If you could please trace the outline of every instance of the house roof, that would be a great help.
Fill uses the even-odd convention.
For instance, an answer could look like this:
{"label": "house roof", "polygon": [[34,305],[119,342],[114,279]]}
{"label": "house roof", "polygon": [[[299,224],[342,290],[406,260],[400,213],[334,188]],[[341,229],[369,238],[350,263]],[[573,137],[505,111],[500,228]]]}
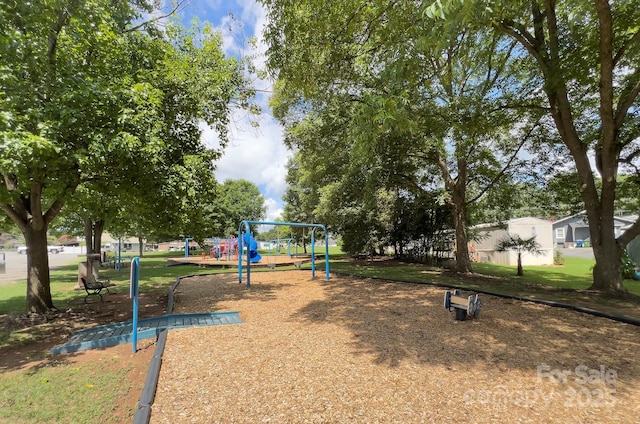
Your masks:
{"label": "house roof", "polygon": [[620,228],[623,230],[626,230],[634,224],[639,218],[639,216],[637,215],[628,215],[620,218],[623,219],[627,221],[626,225]]}
{"label": "house roof", "polygon": [[553,222],[535,217],[522,217],[520,218],[514,218],[506,221],[502,223],[490,223],[480,224],[470,227],[473,229],[481,229],[492,228],[507,227],[511,225],[516,225],[525,222],[535,222],[541,224],[550,224]]}
{"label": "house roof", "polygon": [[553,221],[553,223],[554,225],[577,218],[578,217],[586,217],[586,210],[582,210],[581,212],[562,218],[555,221]]}
{"label": "house roof", "polygon": [[[588,227],[588,222],[586,214],[584,210],[579,213],[562,218],[553,222],[554,226],[577,218],[583,218],[583,223],[574,224],[577,227]],[[630,225],[634,223],[638,219],[638,215],[626,215],[624,216],[613,216],[614,220],[619,222],[622,224]]]}

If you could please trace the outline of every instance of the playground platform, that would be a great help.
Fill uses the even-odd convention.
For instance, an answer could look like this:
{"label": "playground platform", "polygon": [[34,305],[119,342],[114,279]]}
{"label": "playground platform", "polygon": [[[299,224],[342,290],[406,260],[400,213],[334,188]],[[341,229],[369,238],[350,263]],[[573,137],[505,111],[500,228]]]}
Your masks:
{"label": "playground platform", "polygon": [[[161,331],[166,329],[181,328],[196,326],[207,326],[242,323],[237,311],[227,312],[180,314],[170,314],[158,317],[148,318],[138,320],[138,328],[137,339],[139,340],[157,337]],[[77,331],[67,342],[60,346],[51,349],[51,355],[113,346],[132,342],[132,321],[116,323],[98,326]]]}
{"label": "playground platform", "polygon": [[[203,256],[192,255],[188,257],[184,257],[166,258],[170,265],[181,265],[185,264],[196,265],[203,267],[209,267],[230,268],[237,267],[238,263],[237,259],[229,261],[225,260],[220,260],[207,256],[203,260]],[[287,255],[270,256],[262,255],[262,261],[255,263],[251,263],[251,267],[271,267],[298,266],[302,264],[311,262],[311,255],[300,255],[291,257]],[[246,264],[246,258],[243,257],[243,264]]]}

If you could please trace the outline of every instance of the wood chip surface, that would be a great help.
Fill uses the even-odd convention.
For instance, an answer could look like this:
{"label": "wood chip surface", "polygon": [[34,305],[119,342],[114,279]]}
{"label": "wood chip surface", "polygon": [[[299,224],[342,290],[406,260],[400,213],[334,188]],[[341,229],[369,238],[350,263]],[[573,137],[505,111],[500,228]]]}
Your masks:
{"label": "wood chip surface", "polygon": [[633,423],[640,417],[640,328],[572,311],[482,295],[483,309],[478,319],[456,322],[454,313],[443,309],[444,289],[429,286],[333,276],[326,282],[322,272],[312,279],[309,271],[252,272],[250,288],[238,283],[237,274],[184,278],[176,290],[175,313],[239,311],[243,324],[170,330],[168,336],[150,423],[433,423],[448,422],[503,423]]}

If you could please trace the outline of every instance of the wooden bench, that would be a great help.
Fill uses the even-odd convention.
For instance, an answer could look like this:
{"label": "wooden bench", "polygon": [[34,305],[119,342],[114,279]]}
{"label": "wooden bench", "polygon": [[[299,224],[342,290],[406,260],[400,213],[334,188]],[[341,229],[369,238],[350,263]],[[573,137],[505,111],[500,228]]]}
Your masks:
{"label": "wooden bench", "polygon": [[108,294],[109,292],[108,285],[110,285],[110,281],[111,280],[107,279],[103,281],[96,280],[93,274],[85,277],[81,277],[82,282],[85,290],[87,294],[84,300],[85,304],[89,296],[96,295],[100,297],[101,303],[103,300],[101,292],[105,289]]}
{"label": "wooden bench", "polygon": [[479,294],[471,294],[466,297],[464,296],[457,289],[452,292],[448,290],[445,292],[444,299],[444,303],[445,309],[450,310],[455,309],[456,313],[456,320],[466,320],[467,317],[478,317],[482,307],[482,303]]}

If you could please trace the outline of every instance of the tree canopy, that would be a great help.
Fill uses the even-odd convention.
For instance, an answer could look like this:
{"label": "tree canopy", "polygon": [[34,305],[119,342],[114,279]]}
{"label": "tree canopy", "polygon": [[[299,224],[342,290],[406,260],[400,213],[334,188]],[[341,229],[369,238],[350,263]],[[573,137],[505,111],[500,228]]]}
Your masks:
{"label": "tree canopy", "polygon": [[[613,223],[617,194],[636,192],[640,165],[640,119],[638,97],[640,90],[640,12],[635,1],[580,0],[569,4],[537,0],[487,2],[451,0],[417,4],[382,1],[264,0],[271,22],[267,30],[270,69],[279,80],[273,102],[276,115],[287,127],[288,142],[306,156],[325,158],[305,167],[312,173],[324,173],[325,183],[317,210],[328,204],[334,211],[351,213],[372,230],[373,226],[366,213],[376,213],[374,197],[383,189],[395,192],[442,189],[441,201],[449,202],[454,209],[458,271],[469,271],[465,231],[482,205],[493,203],[506,212],[517,206],[512,192],[541,174],[551,185],[575,171],[577,191],[588,217],[596,263],[593,288],[608,292],[624,292],[619,261],[624,247],[640,233],[640,220],[616,238]],[[574,210],[574,195],[564,198]],[[372,241],[375,233],[361,234]]]}
{"label": "tree canopy", "polygon": [[325,202],[337,216],[338,232],[359,230],[357,236],[343,238],[365,240],[369,249],[388,243],[389,223],[380,222],[379,217],[391,216],[382,211],[389,202],[384,198],[393,193],[408,192],[412,197],[441,190],[440,201],[449,203],[453,209],[458,271],[470,271],[466,229],[473,219],[475,204],[486,195],[504,201],[497,193],[505,188],[518,162],[517,157],[539,119],[539,113],[514,113],[503,101],[522,85],[518,78],[525,70],[511,67],[515,43],[501,43],[498,37],[489,32],[467,31],[434,41],[424,37],[439,31],[441,24],[425,17],[415,8],[356,2],[331,2],[318,14],[308,14],[318,2],[267,2],[273,21],[268,32],[271,47],[269,63],[280,84],[272,102],[276,115],[288,128],[288,142],[303,153],[306,162],[310,156],[322,157],[311,173],[334,173],[334,180],[324,185],[320,209]]}
{"label": "tree canopy", "polygon": [[[141,26],[142,12],[151,11],[151,3],[98,0],[87,2],[60,0],[48,2],[16,2],[3,0],[0,5],[0,170],[5,180],[0,190],[0,207],[23,233],[28,247],[27,310],[40,313],[52,307],[46,250],[46,234],[51,223],[80,186],[75,205],[93,222],[135,216],[139,218],[125,223],[139,231],[149,231],[149,221],[160,216],[165,223],[184,221],[197,228],[197,214],[191,206],[197,201],[195,191],[206,185],[217,153],[209,150],[200,143],[201,124],[206,124],[216,129],[224,146],[230,103],[234,100],[244,103],[251,94],[238,59],[225,57],[220,36],[210,27],[187,29],[173,21],[160,32],[151,21]],[[99,204],[102,195],[110,197],[106,204]]]}

